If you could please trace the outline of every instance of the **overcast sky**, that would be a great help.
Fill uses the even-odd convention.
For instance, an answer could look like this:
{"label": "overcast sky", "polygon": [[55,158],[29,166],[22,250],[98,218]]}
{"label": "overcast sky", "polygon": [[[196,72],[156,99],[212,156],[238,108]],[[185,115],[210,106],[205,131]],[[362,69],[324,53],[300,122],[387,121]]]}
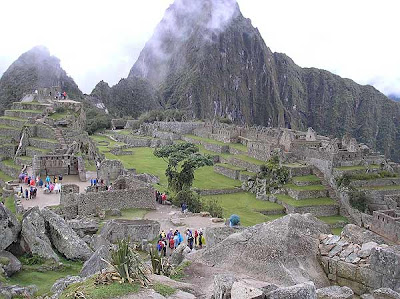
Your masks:
{"label": "overcast sky", "polygon": [[[0,0],[0,76],[19,55],[36,45],[46,45],[52,54],[60,58],[62,66],[85,93],[89,93],[100,80],[104,80],[113,85],[126,76],[146,42],[151,36],[155,27],[173,0],[115,0],[111,1],[91,0],[16,0],[10,1]],[[272,51],[286,53],[301,67],[316,67],[326,69],[344,77],[350,78],[361,84],[371,84],[386,94],[393,93],[400,95],[400,1],[395,0],[252,0],[238,0],[244,16],[251,19],[254,26],[258,27],[266,43]]]}

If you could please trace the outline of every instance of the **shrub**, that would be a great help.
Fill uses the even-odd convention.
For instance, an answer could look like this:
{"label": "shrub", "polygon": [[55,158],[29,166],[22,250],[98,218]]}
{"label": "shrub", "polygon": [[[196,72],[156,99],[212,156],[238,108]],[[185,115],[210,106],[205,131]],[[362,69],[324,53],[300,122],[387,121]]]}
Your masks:
{"label": "shrub", "polygon": [[349,201],[351,206],[361,212],[365,212],[367,207],[367,198],[365,193],[361,191],[353,190],[349,192],[349,197],[350,197]]}
{"label": "shrub", "polygon": [[153,248],[155,247],[151,247],[150,252],[150,257],[153,273],[159,275],[163,275],[169,277],[174,274],[174,270],[171,264],[169,263],[168,258],[163,257]]}
{"label": "shrub", "polygon": [[223,210],[221,206],[219,204],[217,200],[213,199],[212,199],[210,200],[209,200],[204,203],[203,210],[209,212],[212,217],[222,218],[223,216]]}
{"label": "shrub", "polygon": [[142,285],[147,286],[149,282],[148,273],[147,267],[137,252],[134,251],[130,246],[130,239],[125,239],[123,240],[119,240],[117,244],[117,248],[111,253],[111,261],[107,263],[109,263],[115,270],[121,278],[122,282],[127,282],[131,283],[135,281],[139,281]]}
{"label": "shrub", "polygon": [[186,203],[188,210],[194,213],[198,213],[201,211],[202,205],[200,198],[200,196],[196,193],[192,191],[188,190],[183,190],[179,192],[178,192],[174,198],[173,199],[173,204],[180,207],[183,203]]}

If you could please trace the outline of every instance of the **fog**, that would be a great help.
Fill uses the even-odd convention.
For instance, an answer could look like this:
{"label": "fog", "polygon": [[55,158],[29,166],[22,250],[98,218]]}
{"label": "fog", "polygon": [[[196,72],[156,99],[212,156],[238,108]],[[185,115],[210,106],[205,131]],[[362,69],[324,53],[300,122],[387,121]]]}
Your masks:
{"label": "fog", "polygon": [[[47,46],[52,54],[60,58],[62,66],[84,92],[89,93],[101,79],[113,86],[122,78],[127,76],[145,44],[150,38],[172,0],[162,0],[142,1],[132,0],[96,1],[20,0],[20,1],[0,1],[0,25],[1,31],[0,62],[0,75],[22,53],[39,44]],[[393,93],[400,94],[400,41],[398,37],[399,22],[397,18],[400,6],[396,0],[354,0],[350,1],[340,0],[330,1],[306,0],[302,1],[290,0],[275,1],[247,0],[237,0],[244,16],[251,19],[254,26],[259,29],[266,43],[273,51],[285,53],[302,67],[316,67],[326,69],[343,77],[350,78],[361,84],[371,84],[386,94]],[[230,17],[235,5],[232,0],[211,0],[217,8],[207,25],[212,29],[221,28]],[[179,0],[178,4],[184,4],[194,0]]]}

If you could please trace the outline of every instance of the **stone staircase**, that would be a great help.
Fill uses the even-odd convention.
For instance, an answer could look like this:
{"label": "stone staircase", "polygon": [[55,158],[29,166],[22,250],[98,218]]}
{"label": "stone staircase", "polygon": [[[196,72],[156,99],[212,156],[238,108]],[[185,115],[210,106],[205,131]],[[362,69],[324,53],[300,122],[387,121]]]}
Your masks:
{"label": "stone staircase", "polygon": [[55,136],[59,143],[59,147],[60,148],[56,149],[56,153],[63,154],[67,151],[68,147],[66,143],[65,139],[62,132],[60,128],[54,128]]}

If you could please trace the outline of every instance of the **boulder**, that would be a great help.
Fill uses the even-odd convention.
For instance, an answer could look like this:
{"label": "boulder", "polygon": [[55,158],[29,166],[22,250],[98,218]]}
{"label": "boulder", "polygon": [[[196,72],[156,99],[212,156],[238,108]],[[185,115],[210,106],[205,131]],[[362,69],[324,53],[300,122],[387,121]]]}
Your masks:
{"label": "boulder", "polygon": [[356,225],[352,224],[347,224],[344,228],[341,234],[341,236],[345,238],[349,241],[353,243],[360,244],[362,244],[370,242],[375,242],[379,244],[386,244],[386,240],[377,234],[371,231]]}
{"label": "boulder", "polygon": [[0,298],[10,299],[13,298],[33,298],[34,296],[38,291],[37,287],[35,285],[27,286],[24,287],[16,285],[2,286],[0,284]]}
{"label": "boulder", "polygon": [[102,245],[99,249],[97,249],[90,258],[90,259],[85,262],[80,273],[81,278],[82,277],[88,277],[96,273],[108,268],[109,265],[103,260],[105,260],[109,261],[110,259],[110,248],[107,246]]}
{"label": "boulder", "polygon": [[220,274],[214,276],[214,286],[213,290],[214,294],[214,299],[227,299],[231,298],[231,292],[233,284],[238,280],[232,275],[230,274]]}
{"label": "boulder", "polygon": [[21,245],[25,251],[30,253],[34,255],[37,255],[45,259],[52,259],[59,262],[59,258],[52,248],[50,240],[46,233],[46,228],[44,219],[41,214],[38,207],[34,207],[26,212],[23,217],[22,225],[21,240],[22,238]]}
{"label": "boulder", "polygon": [[226,226],[224,227],[209,227],[205,229],[204,235],[207,243],[207,247],[210,248],[218,244],[231,235],[235,233],[237,233],[242,231],[245,229],[242,227],[230,227]]}
{"label": "boulder", "polygon": [[75,232],[66,222],[63,218],[48,209],[43,209],[41,212],[48,228],[48,233],[50,237],[52,243],[55,248],[68,259],[75,260],[81,260],[85,261],[89,259],[93,253],[93,252],[88,246]]}
{"label": "boulder", "polygon": [[86,235],[92,235],[96,234],[99,228],[99,224],[96,220],[89,218],[78,218],[80,219],[75,219],[67,220],[68,225],[82,238]]}
{"label": "boulder", "polygon": [[175,249],[169,259],[170,263],[175,266],[177,266],[182,263],[182,262],[187,255],[192,252],[191,251],[190,248],[187,246],[185,242],[183,242]]}
{"label": "boulder", "polygon": [[264,282],[248,279],[237,281],[233,283],[231,291],[231,299],[265,299],[265,293],[269,293],[274,290],[278,288],[276,285],[269,284]]}
{"label": "boulder", "polygon": [[20,271],[22,266],[20,261],[12,254],[10,252],[4,251],[0,251],[0,267],[3,268],[5,274],[9,277],[13,275],[15,273]]}
{"label": "boulder", "polygon": [[375,290],[372,293],[373,298],[376,299],[400,299],[400,294],[396,292],[391,289],[387,288],[383,288]]}
{"label": "boulder", "polygon": [[156,221],[150,220],[135,220],[115,219],[107,222],[102,229],[100,235],[105,239],[112,243],[114,243],[119,240],[128,238],[132,241],[137,242],[141,242],[142,239],[153,240],[158,236],[160,229],[160,223]]}
{"label": "boulder", "polygon": [[108,246],[108,247],[112,244],[102,236],[100,235],[93,235],[90,242],[90,246],[94,251],[98,250],[101,246]]}
{"label": "boulder", "polygon": [[5,249],[17,240],[19,234],[21,230],[21,225],[14,214],[0,202],[0,251]]}
{"label": "boulder", "polygon": [[316,290],[313,282],[306,282],[306,283],[298,284],[293,286],[287,287],[279,288],[267,294],[266,293],[266,298],[269,299],[317,299]]}
{"label": "boulder", "polygon": [[400,246],[393,246],[389,247],[377,247],[372,249],[370,259],[370,268],[377,272],[383,274],[382,282],[384,283],[383,287],[388,287],[396,291],[400,291]]}
{"label": "boulder", "polygon": [[354,295],[354,292],[348,287],[333,286],[329,287],[323,288],[317,290],[316,292],[317,296],[318,299],[352,299]]}
{"label": "boulder", "polygon": [[317,258],[319,251],[319,234],[324,233],[329,234],[329,227],[325,224],[310,214],[291,214],[271,222],[260,224],[231,235],[214,246],[208,247],[195,257],[210,266],[216,266],[229,271],[242,273],[259,280],[285,286],[289,286],[311,280],[319,287],[329,286],[329,282]]}
{"label": "boulder", "polygon": [[370,242],[362,244],[361,250],[358,252],[358,256],[361,258],[365,258],[369,256],[370,256],[372,249],[378,246],[379,245],[375,242]]}
{"label": "boulder", "polygon": [[174,294],[172,294],[172,295],[167,298],[169,299],[194,299],[196,298],[193,294],[179,290]]}
{"label": "boulder", "polygon": [[77,283],[82,282],[86,279],[79,276],[66,276],[68,277],[61,278],[56,281],[51,288],[51,291],[53,294],[52,298],[59,298],[59,297],[64,290],[65,289],[70,285],[74,283]]}

